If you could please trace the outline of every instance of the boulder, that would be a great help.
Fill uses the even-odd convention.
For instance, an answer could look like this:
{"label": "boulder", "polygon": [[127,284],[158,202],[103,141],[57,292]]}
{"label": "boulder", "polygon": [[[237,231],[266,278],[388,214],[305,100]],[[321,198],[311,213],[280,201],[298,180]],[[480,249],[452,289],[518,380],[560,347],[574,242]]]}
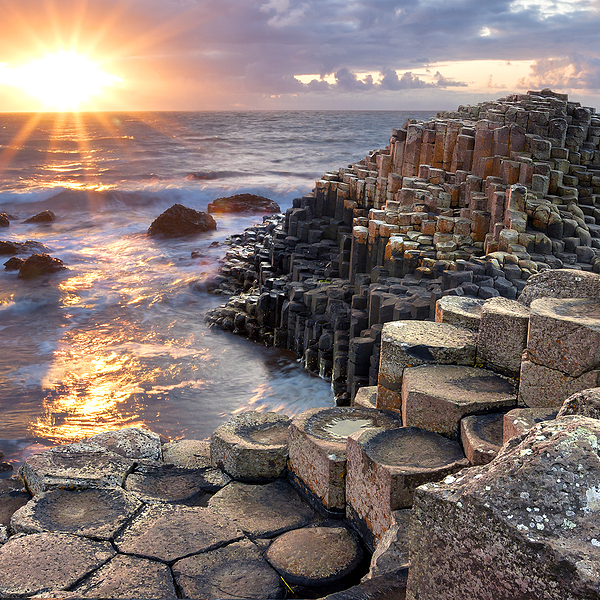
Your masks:
{"label": "boulder", "polygon": [[410,528],[410,568],[406,600],[455,600],[462,597],[471,600],[513,600],[517,598],[543,598],[547,600],[588,600],[600,598],[600,457],[598,453],[600,421],[584,417],[571,416],[538,424],[523,438],[517,438],[505,445],[497,458],[488,465],[469,469],[436,484],[427,484],[416,489]]}
{"label": "boulder", "polygon": [[67,269],[62,261],[47,254],[33,254],[20,266],[18,277],[21,278],[30,279],[45,275],[53,274]]}
{"label": "boulder", "polygon": [[5,213],[0,213],[0,227],[7,227],[10,225],[10,221],[8,215]]}
{"label": "boulder", "polygon": [[574,394],[565,400],[558,413],[557,418],[569,415],[579,415],[596,419],[600,419],[600,388],[591,388]]}
{"label": "boulder", "polygon": [[228,197],[216,198],[213,202],[209,203],[207,209],[209,213],[240,213],[244,212],[261,213],[280,213],[282,208],[274,201],[262,196],[245,193]]}
{"label": "boulder", "polygon": [[186,207],[180,204],[175,204],[165,211],[155,219],[148,229],[148,234],[152,236],[173,237],[178,237],[196,234],[211,230],[215,230],[217,226],[215,221],[209,214]]}
{"label": "boulder", "polygon": [[25,220],[25,223],[47,223],[55,221],[56,217],[52,211],[46,210],[35,215]]}
{"label": "boulder", "polygon": [[53,489],[69,489],[74,490],[92,488],[122,487],[126,477],[133,469],[134,464],[133,460],[114,453],[95,443],[82,441],[76,443],[55,447],[41,453],[30,456],[26,459],[20,470],[29,490],[35,495]]}
{"label": "boulder", "polygon": [[531,276],[517,301],[529,307],[533,300],[541,298],[600,298],[600,275],[594,273],[576,270],[564,269],[553,269]]}
{"label": "boulder", "polygon": [[206,440],[181,439],[168,442],[162,446],[163,461],[167,464],[171,464],[175,467],[182,469],[197,469],[211,467],[210,448],[210,442]]}
{"label": "boulder", "polygon": [[97,444],[116,454],[118,454],[126,458],[137,459],[149,459],[157,461],[162,459],[161,448],[161,443],[159,435],[147,429],[135,427],[130,427],[121,429],[102,432],[91,437],[87,441]]}

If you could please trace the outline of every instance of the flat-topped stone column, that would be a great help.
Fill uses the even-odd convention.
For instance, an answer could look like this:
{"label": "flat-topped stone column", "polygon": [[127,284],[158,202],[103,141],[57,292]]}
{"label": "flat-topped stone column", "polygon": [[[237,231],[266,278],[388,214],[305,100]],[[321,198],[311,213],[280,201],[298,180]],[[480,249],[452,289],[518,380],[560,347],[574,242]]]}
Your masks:
{"label": "flat-topped stone column", "polygon": [[431,363],[471,366],[475,365],[477,333],[446,323],[415,321],[398,321],[384,324],[382,335],[377,400],[377,408],[401,410],[402,404],[402,380],[405,369]]}
{"label": "flat-topped stone column", "polygon": [[349,436],[347,447],[348,456],[346,485],[347,501],[346,516],[372,550],[390,526],[393,511],[411,507],[415,488],[427,482],[436,481],[469,465],[459,444],[432,432],[413,427],[401,428],[384,430],[372,428]]}
{"label": "flat-topped stone column", "polygon": [[461,440],[464,452],[472,465],[480,465],[489,463],[498,455],[503,443],[503,429],[504,417],[506,413],[500,412],[481,415],[471,415],[466,417],[461,420]]}
{"label": "flat-topped stone column", "polygon": [[343,516],[345,508],[346,460],[346,442],[349,435],[365,428],[380,427],[388,429],[402,426],[400,417],[391,412],[359,407],[335,407],[310,409],[293,418],[290,427],[289,450],[289,477],[318,507],[333,515]]}
{"label": "flat-topped stone column", "polygon": [[238,414],[217,428],[212,434],[210,450],[212,464],[221,469],[235,479],[251,482],[258,482],[277,478],[285,474],[288,454],[288,430],[290,422],[289,417],[273,412],[262,413],[255,411],[249,411]]}
{"label": "flat-topped stone column", "polygon": [[452,439],[458,439],[460,431],[460,422],[463,417],[477,413],[494,412],[504,409],[508,410],[517,405],[517,391],[514,381],[485,369],[452,365],[424,365],[405,369],[402,391],[403,402],[402,411],[404,425],[418,427],[439,433]]}

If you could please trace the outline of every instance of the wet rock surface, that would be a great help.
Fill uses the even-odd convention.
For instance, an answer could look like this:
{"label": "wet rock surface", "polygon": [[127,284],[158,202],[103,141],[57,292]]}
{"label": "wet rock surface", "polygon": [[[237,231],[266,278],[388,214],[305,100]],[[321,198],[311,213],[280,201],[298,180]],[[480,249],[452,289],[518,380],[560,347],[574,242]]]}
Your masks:
{"label": "wet rock surface", "polygon": [[354,534],[344,527],[309,527],[285,533],[272,543],[266,554],[267,560],[283,577],[287,582],[304,586],[321,586],[338,582],[356,569],[362,560],[362,551],[358,541]]}
{"label": "wet rock surface", "polygon": [[78,491],[54,490],[38,494],[27,504],[14,513],[10,522],[11,528],[15,533],[40,533],[45,531],[65,533],[104,540],[110,540],[123,525],[129,521],[142,506],[140,501],[120,488],[111,489],[90,489]]}
{"label": "wet rock surface", "polygon": [[73,595],[88,598],[146,598],[171,600],[177,597],[171,573],[169,567],[164,564],[135,556],[117,555],[81,583],[74,588]]}
{"label": "wet rock surface", "polygon": [[175,204],[160,215],[153,221],[148,230],[149,236],[167,237],[169,238],[187,236],[216,229],[217,227],[215,220],[209,214],[186,207],[180,204]]}
{"label": "wet rock surface", "polygon": [[7,543],[0,547],[0,595],[5,598],[19,598],[54,590],[66,590],[89,573],[101,566],[116,554],[109,542],[96,542],[80,537],[57,533],[40,533],[21,537],[13,537]]}
{"label": "wet rock surface", "polygon": [[252,542],[245,540],[226,547],[178,561],[173,566],[174,578],[186,598],[201,598],[213,600],[231,598],[260,599],[285,598],[285,589],[279,575],[269,565]]}
{"label": "wet rock surface", "polygon": [[289,530],[306,526],[316,518],[315,512],[302,500],[294,489],[286,481],[280,480],[269,484],[255,485],[234,482],[213,496],[208,503],[209,508],[231,520],[251,538],[267,538],[276,536]]}
{"label": "wet rock surface", "polygon": [[39,213],[23,221],[28,224],[35,223],[48,223],[52,222],[56,220],[56,216],[53,212],[49,210],[44,211]]}

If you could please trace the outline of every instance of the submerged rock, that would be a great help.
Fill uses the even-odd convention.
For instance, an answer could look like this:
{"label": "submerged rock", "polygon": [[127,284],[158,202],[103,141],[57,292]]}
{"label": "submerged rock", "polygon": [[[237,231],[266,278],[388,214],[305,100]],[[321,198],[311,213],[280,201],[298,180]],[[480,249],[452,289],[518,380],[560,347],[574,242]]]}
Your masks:
{"label": "submerged rock", "polygon": [[24,261],[20,268],[18,277],[29,279],[38,277],[44,275],[52,274],[66,269],[62,261],[47,254],[34,254]]}
{"label": "submerged rock", "polygon": [[218,198],[209,204],[207,209],[209,213],[238,213],[242,212],[265,213],[277,213],[281,212],[280,206],[274,201],[262,196],[245,193],[227,197]]}
{"label": "submerged rock", "polygon": [[53,212],[49,210],[44,211],[39,213],[25,220],[25,223],[47,223],[52,222],[56,220],[56,216]]}
{"label": "submerged rock", "polygon": [[179,237],[214,230],[217,228],[216,222],[209,214],[186,207],[180,204],[175,204],[165,211],[155,219],[148,229],[148,234],[152,236],[175,237]]}
{"label": "submerged rock", "polygon": [[21,266],[25,263],[25,259],[20,258],[16,257],[11,257],[9,260],[4,263],[5,270],[20,270]]}

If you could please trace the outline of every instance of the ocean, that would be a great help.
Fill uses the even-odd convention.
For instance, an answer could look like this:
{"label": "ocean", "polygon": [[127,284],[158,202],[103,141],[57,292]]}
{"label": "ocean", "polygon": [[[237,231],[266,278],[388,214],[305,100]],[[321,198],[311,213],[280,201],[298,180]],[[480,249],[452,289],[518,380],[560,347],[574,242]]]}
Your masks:
{"label": "ocean", "polygon": [[[0,211],[10,215],[10,227],[0,229],[0,241],[37,240],[50,248],[50,255],[62,259],[69,270],[41,281],[18,279],[15,271],[0,270],[0,450],[12,464],[42,448],[77,440],[107,429],[143,424],[167,438],[205,439],[222,422],[240,410],[277,410],[291,416],[311,407],[333,405],[330,383],[304,371],[292,354],[264,347],[234,335],[206,328],[204,313],[225,300],[205,292],[201,283],[216,272],[227,249],[226,238],[262,220],[261,216],[217,216],[218,230],[190,238],[158,241],[145,235],[152,220],[175,202],[203,211],[214,198],[245,192],[266,196],[278,202],[284,212],[296,198],[310,191],[321,174],[364,158],[369,151],[387,146],[391,132],[409,118],[427,119],[434,113],[417,111],[287,112],[223,112],[44,114],[0,114]],[[51,224],[25,224],[23,220],[48,208],[57,216]]]}

